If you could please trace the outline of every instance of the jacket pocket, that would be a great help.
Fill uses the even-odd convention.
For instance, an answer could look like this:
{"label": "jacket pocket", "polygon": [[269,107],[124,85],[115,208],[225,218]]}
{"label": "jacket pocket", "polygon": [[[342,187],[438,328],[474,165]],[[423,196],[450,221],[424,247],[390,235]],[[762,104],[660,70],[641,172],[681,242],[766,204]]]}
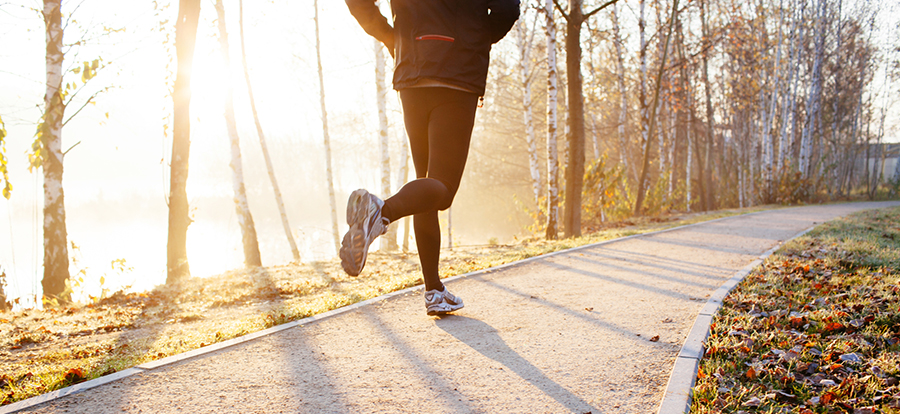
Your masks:
{"label": "jacket pocket", "polygon": [[421,75],[426,76],[440,76],[447,63],[452,59],[453,52],[456,39],[451,36],[436,34],[425,34],[415,37],[415,60]]}

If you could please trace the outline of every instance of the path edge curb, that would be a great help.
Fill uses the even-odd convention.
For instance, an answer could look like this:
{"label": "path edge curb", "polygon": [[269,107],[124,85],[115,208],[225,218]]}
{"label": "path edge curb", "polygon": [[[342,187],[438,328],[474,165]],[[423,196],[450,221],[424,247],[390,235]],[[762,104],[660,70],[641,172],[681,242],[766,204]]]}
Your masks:
{"label": "path edge curb", "polygon": [[704,343],[709,334],[710,326],[714,316],[722,305],[725,298],[747,275],[788,242],[803,236],[823,223],[821,223],[808,228],[785,240],[763,253],[748,265],[738,271],[715,291],[710,296],[706,304],[700,311],[680,351],[677,356],[658,410],[658,414],[686,414],[690,412],[692,389],[696,381],[699,362],[704,353]]}
{"label": "path edge curb", "polygon": [[[276,326],[182,353],[146,363],[108,375],[43,394],[0,407],[0,414],[9,414],[94,388],[135,375],[151,371],[158,368],[222,350],[226,348],[292,328],[298,327],[360,308],[368,305],[424,289],[422,284],[372,298],[326,312]],[[767,209],[747,213],[724,217],[611,239],[530,257],[525,259],[442,279],[443,284],[466,278],[484,275],[524,265],[536,261],[598,246],[620,242],[635,238],[649,236],[740,217],[744,217],[769,212],[776,209]],[[811,228],[794,237],[798,237],[811,229]]]}

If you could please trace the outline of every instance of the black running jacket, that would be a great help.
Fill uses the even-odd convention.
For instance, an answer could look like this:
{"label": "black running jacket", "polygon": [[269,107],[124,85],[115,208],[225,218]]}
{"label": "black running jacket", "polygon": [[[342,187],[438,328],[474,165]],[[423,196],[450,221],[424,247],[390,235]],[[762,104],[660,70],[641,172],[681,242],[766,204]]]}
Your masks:
{"label": "black running jacket", "polygon": [[433,79],[475,91],[480,95],[484,95],[491,46],[507,34],[519,16],[519,0],[391,0],[394,27],[390,25],[375,4],[375,0],[345,0],[351,13],[366,32],[385,44],[394,58],[395,64],[393,80],[394,88],[398,90],[411,86],[423,79]]}

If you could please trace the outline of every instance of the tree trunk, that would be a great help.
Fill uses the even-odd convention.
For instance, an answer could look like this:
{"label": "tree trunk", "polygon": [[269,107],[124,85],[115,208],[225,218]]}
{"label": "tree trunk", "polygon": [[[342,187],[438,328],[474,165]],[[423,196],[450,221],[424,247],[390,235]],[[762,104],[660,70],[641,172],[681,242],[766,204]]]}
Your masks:
{"label": "tree trunk", "polygon": [[226,27],[223,0],[217,0],[215,5],[218,19],[219,39],[222,51],[223,61],[227,75],[226,90],[226,96],[224,107],[226,126],[230,140],[232,179],[236,212],[239,225],[241,229],[244,255],[244,263],[246,267],[255,267],[262,266],[256,230],[248,202],[242,169],[242,158],[240,148],[240,141],[236,125],[233,97],[232,74],[230,58],[228,37]]}
{"label": "tree trunk", "polygon": [[[386,97],[388,90],[386,86],[384,47],[380,41],[374,39],[375,57],[375,70],[376,94],[379,123],[379,138],[381,154],[381,189],[382,199],[386,199],[392,194],[391,189],[391,164],[389,147],[388,124],[386,105]],[[387,233],[382,236],[381,241],[380,250],[390,252],[398,250],[397,239],[397,225],[393,224],[388,227]]]}
{"label": "tree trunk", "polygon": [[763,135],[764,155],[763,166],[765,185],[765,190],[764,198],[765,202],[772,202],[772,195],[774,191],[775,151],[774,137],[771,132],[772,126],[775,116],[776,104],[779,93],[780,81],[780,73],[783,35],[782,30],[784,15],[783,0],[781,0],[779,8],[778,39],[776,49],[776,56],[772,75],[774,78],[774,86],[771,92],[768,108],[764,108],[763,123]]}
{"label": "tree trunk", "polygon": [[709,33],[706,12],[706,0],[700,0],[701,18],[701,24],[703,43],[705,47],[702,56],[702,75],[705,89],[706,107],[706,116],[707,120],[706,129],[706,142],[704,158],[704,162],[701,167],[702,169],[703,183],[701,186],[705,192],[703,199],[704,206],[704,210],[707,211],[715,209],[714,195],[712,179],[712,157],[714,141],[714,114],[711,101],[712,89],[709,81],[708,70],[708,65],[710,45]]}
{"label": "tree trunk", "polygon": [[620,158],[625,170],[630,172],[635,181],[637,178],[637,173],[634,169],[634,164],[629,162],[629,154],[626,135],[627,111],[628,107],[627,100],[627,91],[625,83],[625,73],[622,41],[618,19],[617,5],[613,3],[611,16],[613,25],[614,35],[614,44],[616,51],[616,61],[617,69],[616,73],[618,90],[620,95],[619,106],[618,131],[618,137],[620,148]]}
{"label": "tree trunk", "polygon": [[69,279],[69,261],[67,249],[67,235],[63,185],[63,154],[61,150],[62,126],[65,109],[61,90],[63,77],[63,27],[61,21],[61,0],[44,0],[43,14],[46,31],[46,52],[45,56],[46,78],[46,87],[44,99],[44,115],[39,131],[42,148],[42,161],[44,200],[43,219],[44,249],[44,272],[42,282],[44,296],[65,304],[70,302],[70,296],[66,290],[66,283]]}
{"label": "tree trunk", "polygon": [[323,135],[326,157],[326,171],[330,205],[331,209],[332,228],[334,240],[335,253],[339,252],[340,248],[340,237],[338,229],[337,209],[336,205],[332,163],[332,157],[327,119],[327,112],[325,103],[324,80],[321,53],[318,7],[318,0],[313,0],[315,11],[314,15],[316,38],[316,48],[320,94],[320,100],[323,130]]}
{"label": "tree trunk", "polygon": [[556,56],[556,32],[554,18],[553,0],[546,0],[545,7],[548,75],[547,134],[548,180],[548,198],[546,238],[553,240],[558,239],[559,197],[558,177],[559,173],[558,154],[558,146],[556,137],[557,121],[557,106],[558,80]]}
{"label": "tree trunk", "polygon": [[591,123],[591,136],[592,146],[594,154],[594,159],[600,159],[601,155],[600,146],[597,130],[597,122],[595,113],[591,111],[590,115]]}
{"label": "tree trunk", "polygon": [[788,101],[784,103],[782,110],[780,135],[779,142],[779,154],[776,161],[776,171],[780,174],[784,173],[787,162],[792,145],[792,141],[787,134],[787,128],[790,117],[794,114],[795,94],[797,81],[795,77],[799,63],[799,58],[795,62],[796,49],[802,35],[797,32],[798,21],[803,17],[801,12],[799,17],[795,16],[791,31],[792,36],[791,45],[791,50],[788,58],[790,69],[787,80],[787,88],[785,97]]}
{"label": "tree trunk", "polygon": [[536,137],[533,119],[530,83],[531,70],[530,61],[531,37],[527,36],[525,23],[521,20],[516,25],[516,39],[519,52],[519,71],[523,94],[522,106],[524,119],[529,156],[529,167],[531,178],[535,206],[539,208],[541,191],[540,168],[537,150]]}
{"label": "tree trunk", "polygon": [[[641,173],[638,182],[637,198],[634,209],[634,214],[640,216],[642,210],[646,187],[647,176],[649,168],[649,163],[652,146],[652,140],[649,138],[653,135],[656,117],[654,116],[649,122],[648,129],[644,134],[644,147],[643,151]],[[677,13],[678,0],[674,0],[672,6],[672,11],[668,30],[658,72],[656,78],[656,82],[652,104],[648,112],[652,114],[656,114],[662,82],[662,77],[665,71],[667,55]],[[641,21],[643,21],[643,6],[641,16]]]}
{"label": "tree trunk", "polygon": [[[399,128],[401,135],[401,147],[402,161],[400,164],[400,175],[399,173],[400,183],[396,186],[399,188],[403,186],[409,179],[409,157],[410,152],[408,138],[407,139],[405,128]],[[404,229],[402,239],[402,249],[405,253],[409,250],[410,228],[410,217],[408,216],[403,218],[403,223]]]}
{"label": "tree trunk", "polygon": [[569,0],[569,9],[567,22],[566,49],[568,84],[567,98],[568,102],[568,120],[569,130],[568,137],[569,162],[566,171],[566,193],[564,219],[565,238],[581,236],[581,215],[585,154],[585,133],[584,110],[583,81],[581,71],[581,57],[582,53],[580,41],[581,28],[584,21],[584,16],[582,10],[582,0]]}
{"label": "tree trunk", "polygon": [[819,0],[819,15],[816,22],[817,29],[815,33],[815,55],[812,72],[811,89],[808,99],[807,106],[807,117],[801,140],[799,167],[801,177],[805,179],[809,178],[813,144],[813,134],[820,123],[821,112],[822,76],[822,68],[824,55],[825,23],[826,0]]}
{"label": "tree trunk", "polygon": [[171,284],[190,277],[190,272],[186,248],[187,229],[191,221],[186,190],[188,174],[190,145],[190,112],[192,64],[196,39],[197,28],[201,4],[199,0],[180,0],[176,28],[175,44],[177,61],[177,69],[173,92],[173,142],[171,162],[168,229],[167,266],[167,284]]}
{"label": "tree trunk", "polygon": [[[647,96],[648,82],[647,45],[645,6],[646,0],[640,0],[639,5],[639,18],[638,22],[639,34],[639,69],[640,75],[639,104],[640,126],[640,147],[643,155],[644,148],[648,147],[650,115],[648,111],[649,104]],[[640,193],[647,183],[640,182],[645,178],[641,178],[639,172],[637,187]],[[643,200],[643,195],[637,194],[637,200]]]}
{"label": "tree trunk", "polygon": [[251,83],[247,60],[247,53],[245,45],[245,39],[243,27],[243,15],[242,0],[239,0],[239,20],[242,56],[242,64],[249,97],[250,104],[256,127],[262,151],[275,198],[276,203],[279,209],[283,230],[289,243],[292,253],[295,262],[299,262],[301,258],[290,227],[284,203],[276,177],[273,165],[268,150],[265,137],[257,111]]}

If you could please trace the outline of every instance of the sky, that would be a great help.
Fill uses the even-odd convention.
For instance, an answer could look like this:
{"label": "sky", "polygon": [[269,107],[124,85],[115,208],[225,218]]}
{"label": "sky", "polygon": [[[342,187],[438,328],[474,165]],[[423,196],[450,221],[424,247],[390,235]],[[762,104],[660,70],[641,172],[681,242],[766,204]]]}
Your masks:
{"label": "sky", "polygon": [[[100,275],[116,275],[109,263],[121,257],[136,270],[115,279],[145,289],[164,281],[168,174],[172,138],[163,135],[163,124],[171,109],[166,83],[168,55],[159,21],[173,14],[178,3],[159,14],[150,2],[125,2],[109,0],[63,1],[64,19],[71,16],[64,43],[71,44],[87,32],[86,45],[70,49],[64,67],[99,57],[108,64],[80,95],[86,97],[99,88],[111,86],[64,127],[62,148],[66,150],[64,183],[69,238],[79,249],[69,254],[82,259],[71,266],[73,275],[87,267],[85,285],[98,285]],[[302,178],[324,177],[324,160],[311,0],[285,3],[245,1],[245,27],[248,59],[258,110],[287,204],[294,234],[306,260],[333,256],[330,234],[330,212],[323,184],[304,192]],[[0,4],[0,112],[9,133],[6,146],[14,196],[0,205],[0,262],[10,276],[8,291],[14,296],[40,291],[42,177],[27,170],[27,156],[41,112],[44,89],[44,29],[36,1],[14,0]],[[194,221],[188,235],[192,274],[202,276],[241,267],[240,233],[233,213],[229,147],[222,107],[228,76],[221,56],[213,1],[202,1],[192,88],[192,142],[188,190]],[[355,142],[375,140],[374,41],[361,30],[341,1],[319,1],[327,107],[334,152],[347,151]],[[240,59],[237,0],[225,0],[236,110],[252,211],[258,212],[257,226],[277,229],[261,236],[264,264],[282,264],[292,259],[275,213],[275,207],[249,106]],[[335,168],[338,189],[373,188],[379,175],[337,164]],[[388,94],[392,123],[399,122],[396,95]],[[105,26],[124,30],[99,36]],[[67,116],[81,105],[78,100],[67,109]],[[79,76],[69,74],[65,81],[80,81]],[[392,129],[395,141],[401,139],[396,127]]]}

